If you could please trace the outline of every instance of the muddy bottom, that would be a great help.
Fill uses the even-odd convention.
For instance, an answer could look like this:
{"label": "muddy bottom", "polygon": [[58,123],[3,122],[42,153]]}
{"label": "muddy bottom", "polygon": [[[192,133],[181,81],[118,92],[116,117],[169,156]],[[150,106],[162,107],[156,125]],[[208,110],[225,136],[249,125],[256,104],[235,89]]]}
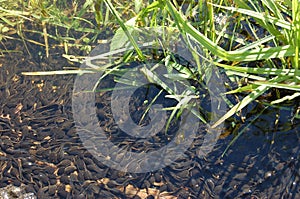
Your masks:
{"label": "muddy bottom", "polygon": [[[99,161],[84,147],[75,127],[72,110],[72,93],[75,75],[68,75],[35,77],[29,76],[22,76],[20,72],[29,71],[60,70],[64,66],[71,66],[61,56],[62,52],[56,50],[50,58],[38,57],[29,57],[25,52],[6,55],[0,58],[0,175],[0,188],[10,185],[25,187],[26,192],[33,193],[39,198],[196,198],[300,198],[299,176],[300,166],[299,159],[300,123],[299,119],[293,117],[299,104],[293,103],[281,108],[268,108],[257,120],[249,124],[264,106],[253,103],[242,112],[243,121],[237,117],[234,121],[239,124],[238,130],[246,129],[232,146],[228,149],[223,157],[221,155],[238,132],[226,133],[232,125],[233,120],[226,122],[227,127],[211,153],[204,158],[198,158],[196,150],[198,146],[196,142],[186,151],[184,156],[168,166],[157,171],[137,174],[121,172],[110,168]],[[96,108],[101,127],[105,129],[108,138],[115,143],[124,135],[113,123],[109,107],[109,93],[97,98]],[[140,145],[128,138],[122,140],[122,147],[130,146],[131,150],[140,151],[155,150],[163,145],[173,138],[171,132],[147,143],[156,142],[156,144]],[[140,117],[144,108],[133,99],[130,105],[138,109],[136,117]],[[145,95],[146,90],[139,90],[136,94],[137,99]],[[171,129],[176,129],[175,122]],[[151,91],[157,92],[154,87]],[[143,121],[147,124],[147,118]]]}

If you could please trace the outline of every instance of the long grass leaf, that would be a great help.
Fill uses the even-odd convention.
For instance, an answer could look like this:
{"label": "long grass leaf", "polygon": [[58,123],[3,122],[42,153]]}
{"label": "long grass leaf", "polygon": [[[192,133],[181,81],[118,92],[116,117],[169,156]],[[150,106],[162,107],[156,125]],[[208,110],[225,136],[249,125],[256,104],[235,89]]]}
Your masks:
{"label": "long grass leaf", "polygon": [[259,86],[256,86],[252,84],[245,86],[237,88],[237,89],[230,91],[229,91],[224,94],[232,94],[241,92],[250,91],[251,91],[257,88]]}
{"label": "long grass leaf", "polygon": [[162,94],[164,90],[162,88],[159,93],[154,97],[147,107],[142,116],[139,122],[140,125],[144,119],[146,116],[146,115],[149,111],[151,107],[156,101],[161,94]]}
{"label": "long grass leaf", "polygon": [[[212,128],[214,128],[218,126],[222,123],[227,119],[242,109],[250,103],[260,96],[270,88],[272,88],[268,85],[261,85],[258,87],[247,96],[242,99],[244,100],[241,101],[232,108],[214,124],[213,123]],[[282,77],[278,76],[268,81],[273,82],[279,82],[284,81],[290,78],[291,77],[285,76]]]}
{"label": "long grass leaf", "polygon": [[145,58],[141,50],[133,37],[128,30],[125,24],[119,15],[117,11],[114,7],[110,1],[111,0],[104,0],[105,4],[106,3],[110,10],[116,18],[119,24],[127,36],[133,46],[139,57],[143,62],[145,59]]}
{"label": "long grass leaf", "polygon": [[[270,34],[275,36],[286,42],[287,39],[285,37],[276,27],[271,24],[266,22],[266,21],[258,19],[256,19],[256,22],[261,26],[267,30]],[[252,10],[248,4],[246,3],[253,3],[251,4],[255,3],[251,1],[249,2],[242,0],[235,0],[235,4],[240,8],[242,8],[248,10]],[[258,11],[257,9],[254,10]],[[257,7],[260,8],[260,6]]]}
{"label": "long grass leaf", "polygon": [[300,3],[298,0],[294,0],[292,1],[292,5],[293,29],[293,40],[295,51],[294,61],[293,62],[294,68],[299,69],[299,55],[300,37]]}
{"label": "long grass leaf", "polygon": [[245,50],[245,51],[258,47],[263,44],[268,42],[274,39],[275,37],[271,35],[267,36],[254,42],[243,47],[239,48],[239,51]]}
{"label": "long grass leaf", "polygon": [[246,51],[244,50],[226,51],[222,48],[210,40],[201,33],[195,28],[182,16],[180,12],[179,13],[170,1],[166,1],[167,6],[172,16],[176,19],[178,28],[184,33],[186,33],[193,37],[197,41],[210,51],[215,55],[224,60],[231,61],[250,61],[266,59],[282,57],[293,56],[295,52],[295,49],[289,45],[277,47],[273,47],[267,48],[257,49]]}
{"label": "long grass leaf", "polygon": [[33,76],[37,76],[54,75],[64,75],[75,74],[79,75],[87,73],[95,73],[95,71],[89,70],[60,70],[58,71],[45,71],[29,72],[22,72],[22,75]]}
{"label": "long grass leaf", "polygon": [[278,76],[280,75],[289,76],[293,76],[296,74],[300,74],[300,70],[290,69],[286,69],[268,68],[256,68],[246,67],[230,66],[225,64],[215,63],[214,64],[225,69],[234,71],[241,72],[249,74],[249,73],[253,74],[264,75],[274,75]]}
{"label": "long grass leaf", "polygon": [[255,75],[253,75],[245,73],[239,72],[228,70],[226,72],[227,76],[238,76],[250,79],[261,81],[265,81],[267,78],[262,77]]}
{"label": "long grass leaf", "polygon": [[189,96],[185,96],[184,98],[179,100],[175,107],[172,108],[174,108],[166,124],[165,132],[167,132],[167,130],[168,130],[172,120],[177,112],[182,112],[182,110],[188,107],[189,103],[193,98],[194,97]]}
{"label": "long grass leaf", "polygon": [[288,22],[282,19],[281,19],[267,15],[260,13],[247,9],[237,8],[233,7],[219,6],[221,5],[212,4],[216,7],[222,8],[228,10],[232,12],[239,12],[239,13],[247,15],[256,19],[259,19],[265,21],[269,23],[285,29],[290,30],[291,30],[291,23]]}
{"label": "long grass leaf", "polygon": [[225,121],[227,119],[233,115],[237,112],[244,108],[246,106],[251,102],[255,100],[256,98],[260,96],[270,88],[269,86],[262,85],[257,88],[250,94],[244,98],[243,99],[242,101],[237,104],[232,108],[223,116],[214,124],[210,127],[215,128]]}
{"label": "long grass leaf", "polygon": [[293,95],[289,95],[277,100],[272,101],[271,103],[272,105],[275,104],[281,103],[288,100],[290,101],[296,99],[294,98],[300,97],[300,93],[298,92],[294,93]]}
{"label": "long grass leaf", "polygon": [[288,90],[300,91],[300,85],[292,85],[295,83],[290,84],[286,84],[275,82],[263,81],[265,82],[259,81],[251,81],[250,83],[257,85],[263,85],[275,88],[287,89]]}

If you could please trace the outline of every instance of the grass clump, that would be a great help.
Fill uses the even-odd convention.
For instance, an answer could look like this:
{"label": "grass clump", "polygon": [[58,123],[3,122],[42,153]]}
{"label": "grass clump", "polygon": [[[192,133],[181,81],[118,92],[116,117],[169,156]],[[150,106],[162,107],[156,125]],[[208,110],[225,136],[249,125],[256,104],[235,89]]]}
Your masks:
{"label": "grass clump", "polygon": [[[163,29],[177,32],[201,46],[208,62],[221,68],[239,86],[223,94],[247,94],[244,98],[236,104],[230,104],[226,97],[222,97],[231,108],[220,119],[213,124],[212,129],[216,127],[270,90],[275,90],[276,95],[266,104],[270,106],[287,101],[294,100],[300,96],[299,59],[300,31],[300,4],[298,0],[268,0],[252,1],[244,0],[170,1],[165,0],[149,1],[138,0],[131,2],[122,2],[107,0],[93,2],[88,0],[82,7],[81,12],[72,12],[77,16],[77,20],[73,21],[51,11],[56,10],[50,4],[41,6],[41,14],[31,17],[26,14],[15,13],[25,20],[39,20],[44,24],[50,24],[70,30],[80,31],[96,39],[97,28],[82,18],[87,8],[92,8],[95,15],[95,20],[98,26],[113,26],[118,28],[111,43],[112,55],[114,55],[114,51],[128,45],[132,46],[129,53],[120,58],[121,62],[128,62],[134,60],[144,61],[147,57],[141,49],[134,34],[146,28]],[[188,79],[201,83],[201,77],[208,72],[208,68],[204,68],[195,60],[197,67],[192,70],[179,64],[173,59],[165,59],[172,56],[165,48],[165,56],[164,63],[169,71],[175,70],[182,74],[177,76],[175,80]],[[105,75],[116,71],[113,64],[100,69],[106,71]],[[66,74],[82,73],[91,71],[76,70],[60,72]],[[68,33],[66,37],[52,36],[57,39],[63,38],[69,42],[75,40]],[[23,73],[29,75],[49,75],[51,72]],[[189,107],[189,100],[184,101],[178,103],[183,107]],[[44,35],[47,52],[46,31],[39,32]],[[82,27],[81,22],[89,24],[89,28]],[[197,50],[193,50],[194,54],[197,55]],[[245,78],[249,81],[242,83]],[[155,82],[162,85],[164,82]],[[178,111],[178,106],[173,109]],[[136,53],[132,53],[133,48]],[[8,31],[7,27],[4,31]]]}
{"label": "grass clump", "polygon": [[[216,65],[224,69],[229,74],[235,73],[243,78],[247,77],[249,80],[247,84],[229,92],[230,93],[248,92],[249,93],[246,97],[233,107],[218,121],[212,127],[216,127],[227,119],[272,88],[290,90],[293,95],[285,96],[278,95],[276,100],[272,101],[271,104],[281,103],[285,100],[291,100],[297,97],[300,91],[299,78],[299,35],[300,31],[299,26],[299,18],[300,4],[297,0],[293,0],[291,3],[286,1],[241,1],[237,0],[233,2],[233,6],[225,6],[232,5],[230,1],[208,1],[204,2],[186,1],[179,3],[175,1],[155,1],[140,12],[130,25],[126,25],[126,21],[117,20],[131,43],[135,46],[134,42],[129,33],[128,28],[133,27],[138,28],[141,20],[143,26],[153,27],[164,26],[170,26],[175,28],[183,34],[191,37],[201,45],[212,58],[212,62]],[[237,25],[233,27],[232,22],[225,20],[222,30],[217,31],[215,23],[218,12],[234,16],[234,21]],[[237,30],[238,26],[242,27],[246,32],[246,42],[240,43],[235,33],[230,35],[226,29],[231,29],[233,33]],[[226,50],[221,47],[219,43],[223,39],[229,39],[230,47]],[[110,8],[113,14],[118,18],[110,1],[104,1]],[[257,62],[261,64],[254,67],[246,67],[251,62]],[[206,20],[192,23],[189,19],[201,18]],[[162,16],[162,20],[157,20],[157,12]],[[138,53],[141,60],[144,56]],[[200,69],[194,72],[200,73]],[[136,51],[139,52],[139,49],[135,47]],[[263,34],[259,34],[263,29]]]}
{"label": "grass clump", "polygon": [[[101,31],[101,27],[97,22],[103,24],[103,21],[92,21],[87,19],[95,14],[94,1],[73,1],[71,2],[63,0],[63,1],[50,0],[44,1],[38,0],[20,1],[22,0],[12,1],[1,0],[0,3],[0,41],[7,41],[5,42],[20,40],[27,47],[29,43],[40,46],[46,49],[42,53],[49,57],[49,52],[51,48],[63,46],[65,53],[68,54],[70,48],[74,47],[83,50],[85,50],[88,54],[91,49],[91,44],[97,42],[97,38]],[[28,54],[31,55],[31,51],[27,49]]]}

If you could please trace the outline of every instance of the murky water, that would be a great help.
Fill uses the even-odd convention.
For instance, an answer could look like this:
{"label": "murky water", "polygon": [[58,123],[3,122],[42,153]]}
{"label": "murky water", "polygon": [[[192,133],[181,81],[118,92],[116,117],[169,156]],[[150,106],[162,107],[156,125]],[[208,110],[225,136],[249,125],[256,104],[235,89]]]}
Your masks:
{"label": "murky water", "polygon": [[[20,72],[24,70],[24,66],[30,66],[32,70],[40,70],[40,64],[52,69],[61,67],[56,65],[51,66],[44,61],[38,64],[30,59],[16,62],[17,57],[2,59],[0,81],[0,145],[1,149],[0,154],[0,188],[11,184],[15,186],[25,185],[27,192],[35,193],[40,198],[157,198],[163,195],[167,198],[300,198],[299,181],[299,138],[300,124],[299,119],[293,117],[298,104],[292,104],[286,107],[278,108],[267,108],[263,114],[253,121],[254,117],[261,111],[263,107],[254,103],[242,113],[245,117],[244,123],[236,117],[233,121],[239,125],[239,129],[234,133],[226,135],[219,139],[213,151],[203,159],[198,158],[196,153],[197,143],[187,151],[185,156],[166,168],[143,174],[124,173],[109,168],[98,161],[83,147],[73,123],[71,107],[71,96],[73,81],[73,76],[31,77],[20,76]],[[98,113],[107,128],[116,128],[105,124],[109,111],[104,100],[98,106]],[[245,130],[222,157],[221,156],[232,139],[245,127]],[[139,145],[130,145],[138,150]],[[229,121],[227,126],[232,125]],[[60,64],[64,61],[60,60]]]}

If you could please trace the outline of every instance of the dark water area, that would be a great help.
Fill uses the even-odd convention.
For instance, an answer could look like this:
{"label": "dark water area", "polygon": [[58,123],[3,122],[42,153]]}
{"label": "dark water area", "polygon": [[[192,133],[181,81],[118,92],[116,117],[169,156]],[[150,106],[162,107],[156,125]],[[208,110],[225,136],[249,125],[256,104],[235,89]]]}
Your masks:
{"label": "dark water area", "polygon": [[[184,157],[177,160],[171,165],[156,171],[138,174],[121,172],[110,168],[97,160],[83,145],[75,127],[72,110],[72,93],[75,76],[71,75],[40,76],[34,77],[21,75],[21,72],[30,71],[58,70],[70,65],[65,59],[61,58],[59,50],[48,59],[44,58],[31,58],[26,54],[10,54],[0,58],[0,189],[9,185],[24,186],[25,191],[33,193],[39,198],[183,198],[300,198],[300,164],[298,159],[300,155],[300,120],[292,117],[299,105],[297,101],[279,108],[268,108],[254,121],[255,116],[262,110],[263,106],[253,103],[243,111],[244,121],[235,118],[234,122],[239,124],[238,130],[231,133],[226,133],[230,128],[232,121],[226,123],[227,127],[211,153],[204,158],[198,158],[196,151],[198,145],[196,141],[186,152]],[[106,128],[107,136],[116,143],[122,134],[115,126],[112,121],[109,105],[109,93],[103,93],[95,105],[101,127]],[[139,151],[148,144],[140,146],[129,138],[122,143],[122,147],[130,146]],[[247,128],[232,145],[222,158],[223,152],[237,133],[244,128]],[[158,92],[156,87],[149,90],[143,89],[136,92],[138,101],[145,92]],[[156,145],[151,145],[151,151],[164,144],[159,138],[152,141],[158,141]],[[142,106],[133,98],[130,106]],[[138,119],[142,114],[143,107],[135,112]],[[173,138],[170,131],[170,135],[163,138],[167,140]],[[177,129],[175,124],[172,128]]]}

